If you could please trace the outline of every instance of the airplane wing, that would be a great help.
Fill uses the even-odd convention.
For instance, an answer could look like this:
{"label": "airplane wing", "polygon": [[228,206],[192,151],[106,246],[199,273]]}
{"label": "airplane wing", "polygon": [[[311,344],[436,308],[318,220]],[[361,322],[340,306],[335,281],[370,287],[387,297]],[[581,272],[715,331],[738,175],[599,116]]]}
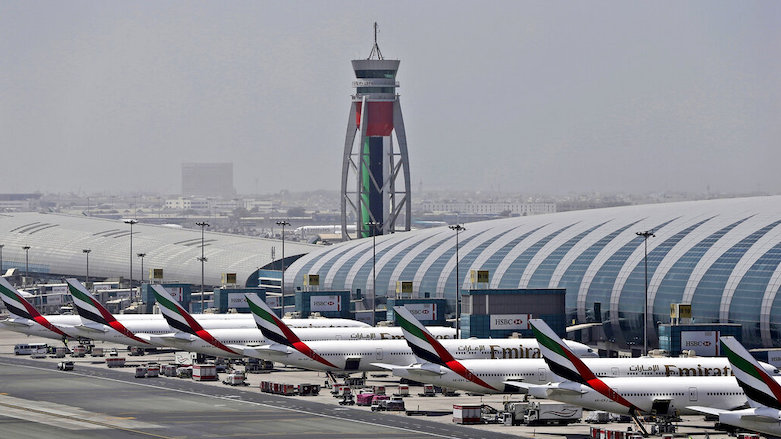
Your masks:
{"label": "airplane wing", "polygon": [[185,342],[193,342],[198,338],[188,333],[182,332],[173,332],[175,333],[162,334],[148,335],[148,341],[155,343],[164,345],[168,343]]}
{"label": "airplane wing", "polygon": [[287,356],[291,354],[291,349],[287,346],[279,344],[272,344],[254,347],[244,346],[240,348],[244,355],[259,358],[266,358],[270,356]]}
{"label": "airplane wing", "polygon": [[24,327],[28,327],[32,326],[32,322],[26,319],[19,319],[10,318],[0,321],[1,324],[2,322],[4,325],[23,328]]}
{"label": "airplane wing", "polygon": [[372,363],[372,365],[394,371],[405,372],[405,375],[432,376],[437,375],[435,376],[443,375],[448,372],[440,366],[432,363],[416,364],[405,366],[396,365],[381,363]]}
{"label": "airplane wing", "polygon": [[105,333],[109,331],[104,325],[92,324],[79,324],[74,326],[74,328],[87,332],[100,333]]}
{"label": "airplane wing", "polygon": [[579,395],[589,393],[580,384],[568,381],[544,384],[534,384],[517,381],[508,380],[503,382],[503,384],[512,386],[521,389],[526,389],[529,395],[539,398],[546,398],[556,394],[575,394]]}
{"label": "airplane wing", "polygon": [[407,366],[401,366],[392,364],[384,363],[369,363],[373,366],[385,369],[391,371],[395,370],[396,369],[403,369],[409,367]]}
{"label": "airplane wing", "polygon": [[687,406],[686,408],[703,414],[710,415],[718,415],[721,413],[729,412],[726,410],[713,408],[709,407],[699,406]]}
{"label": "airplane wing", "polygon": [[781,419],[781,413],[777,410],[767,407],[754,408],[734,410],[715,409],[715,408],[699,406],[686,406],[687,409],[705,414],[718,415],[728,414],[743,421],[774,424],[779,422]]}

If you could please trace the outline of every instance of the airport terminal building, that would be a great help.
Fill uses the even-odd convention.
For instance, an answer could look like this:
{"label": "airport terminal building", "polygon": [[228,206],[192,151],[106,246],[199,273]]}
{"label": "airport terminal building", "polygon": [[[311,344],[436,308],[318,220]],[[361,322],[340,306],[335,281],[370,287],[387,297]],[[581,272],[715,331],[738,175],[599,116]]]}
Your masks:
{"label": "airport terminal building", "polygon": [[[238,286],[258,286],[258,268],[280,266],[281,242],[276,240],[213,232],[189,229],[173,226],[145,224],[142,219],[132,226],[122,221],[90,217],[23,212],[0,214],[0,265],[4,271],[13,268],[22,273],[28,270],[31,275],[39,279],[61,279],[67,276],[85,278],[88,273],[92,280],[107,278],[131,279],[130,266],[134,283],[151,278],[149,269],[163,269],[163,281],[201,284],[202,267],[199,259],[202,254],[206,259],[203,273],[205,285],[221,285],[223,273],[235,273]],[[286,242],[285,259],[289,261],[319,246],[293,242]]]}
{"label": "airport terminal building", "polygon": [[[781,300],[777,295],[781,284],[781,196],[772,196],[658,204],[578,211],[468,223],[459,234],[459,289],[470,290],[469,270],[488,270],[488,289],[566,288],[566,311],[569,324],[602,321],[605,335],[610,341],[624,346],[642,344],[646,267],[645,237],[637,232],[653,231],[647,241],[648,321],[649,340],[656,340],[658,324],[670,322],[670,304],[691,303],[693,323],[742,323],[743,341],[747,346],[781,346]],[[376,237],[376,246],[370,237],[314,250],[289,266],[284,277],[288,292],[304,288],[305,275],[319,274],[319,289],[370,293],[373,289],[373,264],[376,268],[376,295],[393,297],[398,281],[412,282],[412,297],[445,298],[450,312],[454,313],[456,297],[456,232],[446,226]]]}

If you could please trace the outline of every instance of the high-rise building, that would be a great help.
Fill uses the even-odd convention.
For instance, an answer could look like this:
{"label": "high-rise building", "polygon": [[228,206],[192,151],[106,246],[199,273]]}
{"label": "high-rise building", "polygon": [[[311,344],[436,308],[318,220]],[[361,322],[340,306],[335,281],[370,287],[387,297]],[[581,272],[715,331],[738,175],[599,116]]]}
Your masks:
{"label": "high-rise building", "polygon": [[182,163],[182,196],[199,196],[229,198],[235,196],[235,190],[233,184],[233,163]]}
{"label": "high-rise building", "polygon": [[[352,84],[355,89],[348,118],[348,123],[344,149],[341,185],[341,224],[343,237],[362,237],[391,233],[397,229],[410,230],[411,218],[411,183],[406,137],[397,87],[396,75],[400,61],[384,59],[377,44],[375,22],[375,42],[369,57],[364,60],[353,60],[352,64],[356,79]],[[349,234],[347,222],[351,220],[355,221],[357,233]],[[403,225],[397,222],[403,217]],[[396,142],[394,146],[394,131]]]}

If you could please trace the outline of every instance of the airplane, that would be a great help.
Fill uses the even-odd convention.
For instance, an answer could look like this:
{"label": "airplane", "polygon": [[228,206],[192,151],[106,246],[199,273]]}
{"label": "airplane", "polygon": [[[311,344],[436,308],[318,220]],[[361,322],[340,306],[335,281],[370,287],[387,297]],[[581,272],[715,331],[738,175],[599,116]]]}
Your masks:
{"label": "airplane", "polygon": [[529,319],[544,358],[551,371],[563,379],[545,385],[527,384],[518,384],[526,387],[530,395],[539,398],[544,398],[577,405],[590,409],[630,415],[637,420],[637,414],[652,413],[662,417],[683,414],[700,414],[694,406],[704,406],[731,411],[746,404],[746,396],[733,376],[640,377],[599,378],[581,359],[577,358],[569,348],[541,319]]}
{"label": "airplane", "polygon": [[152,289],[162,314],[170,327],[178,332],[162,336],[150,336],[150,341],[163,343],[176,347],[179,340],[189,342],[199,340],[208,344],[208,349],[204,348],[198,352],[232,358],[240,358],[246,356],[239,350],[227,346],[215,338],[205,329],[181,306],[177,302],[165,288],[160,285],[152,285]]}
{"label": "airplane", "polygon": [[4,277],[0,277],[0,297],[9,312],[10,317],[0,322],[0,325],[14,331],[23,333],[25,334],[60,340],[66,340],[75,336],[70,333],[75,332],[71,329],[77,322],[77,316],[72,316],[71,320],[71,325],[55,324],[38,312]]}
{"label": "airplane", "polygon": [[703,406],[692,408],[706,414],[718,415],[720,423],[765,434],[781,437],[781,386],[777,377],[771,377],[760,363],[733,337],[724,336],[720,338],[722,350],[726,355],[733,368],[738,383],[747,395],[750,408],[737,410],[721,410]]}
{"label": "airplane", "polygon": [[[497,361],[481,359],[455,360],[445,349],[412,314],[402,307],[395,307],[394,310],[409,345],[416,357],[417,363],[410,365],[383,365],[397,376],[451,388],[480,393],[518,393],[518,387],[509,383],[515,381],[536,384],[546,384],[553,379],[544,359],[506,359]],[[680,358],[648,358],[584,358],[583,362],[599,377],[648,376],[725,376],[732,374],[727,359],[722,357]],[[766,363],[765,370],[777,374],[779,370]],[[470,378],[479,378],[482,383]],[[375,365],[383,366],[380,362]]]}
{"label": "airplane", "polygon": [[[264,346],[230,346],[243,351],[244,355],[313,370],[358,372],[387,370],[385,365],[390,364],[402,366],[412,364],[415,360],[413,352],[404,340],[349,341],[340,340],[320,341],[305,341],[281,321],[267,305],[254,294],[247,294],[248,305],[263,335],[272,343]],[[458,359],[469,358],[496,358],[500,352],[514,352],[522,355],[539,357],[539,351],[534,340],[526,339],[443,339],[440,343]],[[572,348],[582,356],[595,356],[593,350],[579,343],[573,343]]]}
{"label": "airplane", "polygon": [[66,281],[76,309],[83,322],[73,328],[79,332],[80,337],[125,344],[131,346],[149,347],[153,346],[148,339],[144,339],[119,321],[99,302],[91,294],[79,281],[69,277]]}
{"label": "airplane", "polygon": [[[156,331],[151,334],[138,334],[143,338],[154,344],[169,346],[179,349],[211,355],[222,356],[226,353],[222,346],[232,345],[247,346],[255,346],[264,345],[269,343],[257,327],[233,329],[212,329],[201,322],[200,329],[188,326],[188,319],[179,313],[179,309],[192,318],[181,306],[169,292],[159,285],[153,285],[152,289],[158,301],[162,305],[169,303],[175,307],[166,306],[162,311],[166,324],[166,331]],[[384,327],[316,327],[312,328],[296,328],[296,333],[304,340],[378,340],[403,338],[400,328]],[[446,327],[433,327],[432,330],[438,338],[452,338],[455,334],[455,329]],[[197,333],[201,330],[207,331],[210,337],[203,338]],[[165,309],[176,309],[177,316],[167,313]],[[214,340],[223,345],[215,345]]]}

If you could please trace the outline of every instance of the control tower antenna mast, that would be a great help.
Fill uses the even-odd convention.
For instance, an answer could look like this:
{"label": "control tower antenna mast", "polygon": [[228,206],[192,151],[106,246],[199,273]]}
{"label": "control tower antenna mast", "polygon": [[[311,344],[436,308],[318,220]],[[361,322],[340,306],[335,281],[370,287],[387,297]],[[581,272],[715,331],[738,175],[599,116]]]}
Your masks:
{"label": "control tower antenna mast", "polygon": [[377,42],[378,25],[377,22],[374,22],[374,44],[371,51],[369,56],[367,59],[371,60],[373,55],[377,55],[376,56],[378,60],[383,60],[384,58],[381,52]]}

